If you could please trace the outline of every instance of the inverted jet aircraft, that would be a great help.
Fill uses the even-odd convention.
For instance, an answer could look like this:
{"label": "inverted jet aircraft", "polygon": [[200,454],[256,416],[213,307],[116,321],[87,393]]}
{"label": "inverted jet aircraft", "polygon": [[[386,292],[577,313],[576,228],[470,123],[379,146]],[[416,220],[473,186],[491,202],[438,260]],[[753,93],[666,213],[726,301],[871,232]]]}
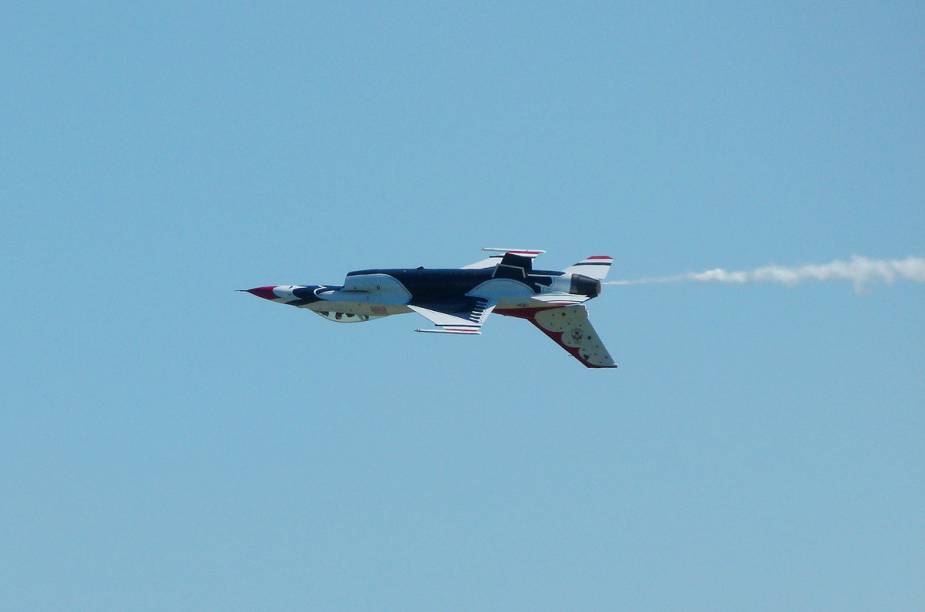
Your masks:
{"label": "inverted jet aircraft", "polygon": [[608,256],[591,256],[561,271],[533,270],[533,259],[545,252],[541,250],[485,248],[492,256],[457,269],[404,268],[400,269],[372,269],[349,272],[342,286],[326,285],[274,285],[242,290],[265,299],[307,309],[329,320],[342,323],[363,322],[392,315],[414,312],[429,320],[435,326],[415,331],[459,335],[478,335],[491,312],[528,320],[588,368],[613,368],[617,366],[588,319],[584,303],[600,294],[602,282],[614,261]]}

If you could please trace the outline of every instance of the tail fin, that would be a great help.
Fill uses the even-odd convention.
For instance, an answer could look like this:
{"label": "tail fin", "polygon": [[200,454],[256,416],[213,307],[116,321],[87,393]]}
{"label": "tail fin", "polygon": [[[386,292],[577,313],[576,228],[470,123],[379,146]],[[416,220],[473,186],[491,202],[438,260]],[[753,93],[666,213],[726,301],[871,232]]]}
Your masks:
{"label": "tail fin", "polygon": [[588,277],[600,280],[605,279],[612,265],[613,257],[602,255],[596,255],[588,257],[564,270],[565,274],[581,274]]}

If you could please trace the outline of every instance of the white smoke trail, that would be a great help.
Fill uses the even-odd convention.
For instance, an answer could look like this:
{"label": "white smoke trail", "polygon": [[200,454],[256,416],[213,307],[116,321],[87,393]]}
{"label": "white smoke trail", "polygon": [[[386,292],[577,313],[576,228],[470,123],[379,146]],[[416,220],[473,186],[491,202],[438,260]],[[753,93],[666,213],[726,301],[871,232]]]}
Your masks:
{"label": "white smoke trail", "polygon": [[918,283],[925,283],[925,258],[909,256],[903,259],[887,260],[878,260],[860,256],[853,256],[849,261],[837,260],[823,264],[807,264],[793,267],[772,265],[744,271],[729,271],[722,268],[716,268],[699,272],[670,276],[608,281],[603,284],[616,285],[632,285],[662,283],[691,282],[735,284],[758,283],[773,283],[792,286],[805,281],[851,281],[857,291],[862,291],[869,283],[880,282],[891,284],[897,280],[905,280]]}

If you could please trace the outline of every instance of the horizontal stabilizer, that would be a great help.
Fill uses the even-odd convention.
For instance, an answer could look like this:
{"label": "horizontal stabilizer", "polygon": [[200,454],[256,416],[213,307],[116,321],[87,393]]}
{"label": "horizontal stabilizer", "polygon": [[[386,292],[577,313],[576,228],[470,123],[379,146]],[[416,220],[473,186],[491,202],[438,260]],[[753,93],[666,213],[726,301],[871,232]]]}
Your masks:
{"label": "horizontal stabilizer", "polygon": [[430,329],[417,329],[416,331],[436,333],[479,334],[482,325],[494,309],[496,304],[480,298],[467,298],[460,302],[419,305],[408,305],[410,309],[434,323],[435,327]]}
{"label": "horizontal stabilizer", "polygon": [[596,255],[588,257],[564,270],[565,274],[580,274],[592,278],[600,280],[605,279],[611,268],[613,261],[613,257],[602,255]]}
{"label": "horizontal stabilizer", "polygon": [[470,335],[481,335],[480,327],[476,326],[470,327],[461,327],[455,328],[448,327],[438,328],[416,329],[415,332],[430,333],[442,333],[447,334]]}

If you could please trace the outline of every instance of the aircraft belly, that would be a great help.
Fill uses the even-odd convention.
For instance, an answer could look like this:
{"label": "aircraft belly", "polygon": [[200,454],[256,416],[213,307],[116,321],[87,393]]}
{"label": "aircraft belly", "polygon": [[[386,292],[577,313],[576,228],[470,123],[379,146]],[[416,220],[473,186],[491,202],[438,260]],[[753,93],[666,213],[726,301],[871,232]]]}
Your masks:
{"label": "aircraft belly", "polygon": [[311,303],[303,307],[316,312],[341,312],[349,314],[363,315],[380,317],[385,316],[408,313],[413,311],[405,305],[371,303],[367,302],[347,301],[329,301],[325,300]]}

